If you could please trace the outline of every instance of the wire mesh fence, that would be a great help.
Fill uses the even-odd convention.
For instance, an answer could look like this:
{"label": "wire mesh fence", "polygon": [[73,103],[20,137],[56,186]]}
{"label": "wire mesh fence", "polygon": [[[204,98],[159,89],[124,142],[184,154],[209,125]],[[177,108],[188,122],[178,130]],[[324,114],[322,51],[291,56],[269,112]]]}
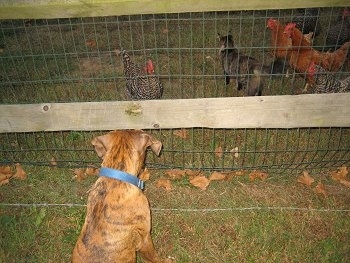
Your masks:
{"label": "wire mesh fence", "polygon": [[[146,161],[147,167],[157,169],[171,169],[175,168],[186,169],[217,170],[221,171],[242,169],[246,170],[261,169],[277,173],[288,173],[306,169],[330,169],[349,164],[350,156],[350,128],[342,128],[274,129],[216,129],[195,128],[183,130],[173,129],[148,131],[163,142],[162,156],[157,157],[150,153]],[[51,165],[65,167],[80,167],[90,165],[98,166],[100,162],[90,143],[92,137],[102,132],[75,132],[47,132],[25,133],[11,133],[1,134],[2,146],[0,153],[2,163],[16,163],[40,165],[46,166]],[[181,139],[177,134],[181,130]]]}
{"label": "wire mesh fence", "polygon": [[[121,101],[128,100],[125,90],[126,82],[122,59],[114,50],[122,48],[128,51],[132,60],[143,68],[149,58],[154,62],[155,72],[164,86],[163,99],[180,99],[243,96],[245,92],[232,83],[226,85],[219,54],[218,34],[225,35],[231,32],[236,47],[242,54],[256,58],[260,62],[270,67],[275,59],[271,56],[270,31],[266,29],[267,19],[274,18],[287,23],[300,16],[307,22],[311,18],[317,18],[316,25],[320,32],[312,40],[312,47],[326,53],[331,47],[325,42],[333,25],[340,22],[345,27],[349,21],[348,17],[341,19],[344,8],[317,8],[314,15],[307,14],[305,10],[292,9],[276,10],[209,12],[80,18],[27,20],[0,20],[0,85],[1,89],[0,100],[1,104],[12,104],[58,102]],[[213,170],[244,169],[263,169],[281,171],[310,168],[331,168],[349,164],[350,156],[350,128],[331,128],[275,129],[217,129],[199,128],[185,129],[180,137],[177,129],[149,130],[164,144],[163,155],[159,158],[149,155],[147,162],[152,168],[183,168]],[[101,132],[57,131],[59,132],[1,133],[0,163],[16,162],[39,165],[49,165],[53,160],[62,166],[80,166],[99,162],[90,145],[90,139]],[[264,75],[263,95],[294,95],[303,93],[305,81],[304,73],[293,72],[288,78],[283,71]],[[337,72],[331,73],[341,80],[349,75],[349,64],[348,59]]]}

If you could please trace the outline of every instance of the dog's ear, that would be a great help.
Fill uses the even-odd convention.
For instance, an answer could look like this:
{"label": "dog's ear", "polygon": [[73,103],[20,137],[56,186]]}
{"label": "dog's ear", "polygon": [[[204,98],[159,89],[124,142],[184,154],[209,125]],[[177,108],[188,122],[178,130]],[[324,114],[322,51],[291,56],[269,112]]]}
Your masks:
{"label": "dog's ear", "polygon": [[97,154],[100,158],[103,158],[107,151],[107,145],[109,138],[108,134],[100,136],[93,138],[93,139],[91,142],[91,143],[94,147]]}
{"label": "dog's ear", "polygon": [[162,148],[162,143],[158,140],[156,139],[152,136],[146,133],[142,133],[142,138],[143,142],[142,143],[145,151],[147,147],[150,147],[153,152],[154,152],[158,157]]}

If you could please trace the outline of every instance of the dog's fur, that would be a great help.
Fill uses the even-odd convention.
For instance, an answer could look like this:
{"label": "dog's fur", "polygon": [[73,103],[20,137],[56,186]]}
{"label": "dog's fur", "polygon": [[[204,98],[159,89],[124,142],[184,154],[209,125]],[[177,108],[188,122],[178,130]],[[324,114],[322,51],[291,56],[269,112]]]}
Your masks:
{"label": "dog's fur", "polygon": [[260,75],[270,73],[270,67],[264,65],[254,58],[240,54],[238,50],[234,45],[233,36],[229,34],[225,36],[218,35],[219,42],[220,48],[220,55],[221,59],[222,67],[224,71],[225,79],[225,83],[227,86],[230,82],[230,79],[234,79],[236,81],[238,90],[245,89],[245,95],[250,96],[262,95],[263,85],[262,76]]}
{"label": "dog's fur", "polygon": [[[118,180],[105,177],[100,177],[93,186],[89,193],[87,205],[87,212],[84,225],[73,251],[72,262],[96,263],[99,262],[113,262],[132,263],[136,262],[136,252],[139,252],[144,262],[156,263],[161,262],[173,262],[169,259],[160,259],[155,249],[150,235],[151,225],[151,218],[148,200],[141,190],[135,186]],[[133,175],[137,176],[142,173],[146,152],[146,148],[150,147],[155,154],[159,155],[163,144],[150,135],[140,130],[129,130],[127,131],[114,131],[102,136],[96,137],[91,141],[99,157],[103,159],[101,166],[121,170]]]}

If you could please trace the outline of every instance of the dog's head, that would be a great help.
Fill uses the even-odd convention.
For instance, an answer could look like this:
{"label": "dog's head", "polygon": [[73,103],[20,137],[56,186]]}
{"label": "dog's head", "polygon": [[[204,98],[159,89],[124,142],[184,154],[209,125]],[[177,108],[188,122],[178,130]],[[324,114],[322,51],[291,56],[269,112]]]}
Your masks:
{"label": "dog's head", "polygon": [[163,144],[152,136],[141,130],[116,130],[118,131],[113,131],[101,136],[95,137],[91,142],[94,147],[97,155],[103,159],[102,166],[121,170],[137,176],[143,167],[147,148],[150,147],[153,152],[157,155],[159,155]]}

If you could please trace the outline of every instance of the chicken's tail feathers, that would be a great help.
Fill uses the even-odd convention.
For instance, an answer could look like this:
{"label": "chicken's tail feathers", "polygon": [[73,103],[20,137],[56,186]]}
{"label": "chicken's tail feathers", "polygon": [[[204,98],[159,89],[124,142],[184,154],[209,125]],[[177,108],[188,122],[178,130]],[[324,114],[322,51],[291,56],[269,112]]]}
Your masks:
{"label": "chicken's tail feathers", "polygon": [[346,78],[342,80],[341,81],[342,85],[343,89],[342,87],[341,92],[350,92],[350,76]]}

